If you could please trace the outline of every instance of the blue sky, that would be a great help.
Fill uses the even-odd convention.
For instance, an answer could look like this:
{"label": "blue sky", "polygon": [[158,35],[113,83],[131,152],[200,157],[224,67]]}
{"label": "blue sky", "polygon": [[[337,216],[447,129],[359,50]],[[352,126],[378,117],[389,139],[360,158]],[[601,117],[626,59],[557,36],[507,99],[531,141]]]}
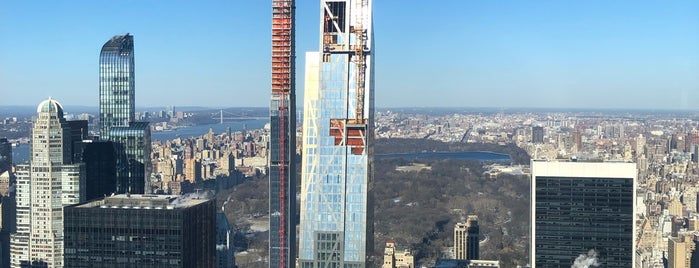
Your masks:
{"label": "blue sky", "polygon": [[[374,0],[376,103],[378,107],[434,106],[466,107],[637,108],[699,110],[699,1],[613,1],[599,0],[533,1],[444,0],[440,1]],[[35,105],[49,95],[66,105],[98,106],[98,56],[102,45],[114,35],[128,32],[134,35],[136,63],[136,106],[194,105],[222,107],[245,106],[267,106],[269,102],[271,1],[256,0],[194,1],[87,1],[8,1],[0,1],[0,105],[22,104]],[[318,50],[319,0],[297,0],[297,100],[302,105],[305,51]]]}

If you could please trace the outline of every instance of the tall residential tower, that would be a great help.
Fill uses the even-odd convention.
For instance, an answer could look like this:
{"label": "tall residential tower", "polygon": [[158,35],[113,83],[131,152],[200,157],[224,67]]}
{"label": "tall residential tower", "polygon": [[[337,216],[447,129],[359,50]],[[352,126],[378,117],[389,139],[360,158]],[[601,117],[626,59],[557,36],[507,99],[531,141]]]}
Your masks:
{"label": "tall residential tower", "polygon": [[72,164],[70,125],[64,120],[63,107],[56,101],[50,98],[39,104],[32,128],[31,159],[29,165],[23,164],[17,166],[17,216],[16,233],[11,235],[11,267],[22,267],[31,263],[38,264],[44,264],[48,267],[63,267],[63,207],[83,201],[85,184],[84,175],[85,171],[84,164]]}
{"label": "tall residential tower", "polygon": [[457,222],[454,229],[454,249],[455,259],[466,260],[475,260],[479,259],[479,234],[478,217],[475,215],[469,215],[466,222]]}
{"label": "tall residential tower", "polygon": [[372,254],[373,240],[373,210],[372,206],[374,109],[372,0],[340,0],[328,1],[322,0],[319,19],[320,25],[320,51],[307,53],[306,60],[306,77],[304,101],[303,147],[299,252],[299,263],[301,268],[330,267],[367,267],[366,257]]}
{"label": "tall residential tower", "polygon": [[272,70],[270,116],[271,128],[270,141],[269,186],[270,200],[269,205],[270,217],[269,248],[270,256],[269,267],[293,267],[295,263],[296,251],[296,157],[295,82],[295,69],[294,22],[295,0],[272,0]]}
{"label": "tall residential tower", "polygon": [[124,35],[117,35],[113,37],[103,45],[100,55],[100,129],[100,138],[105,141],[114,142],[116,157],[116,192],[142,194],[151,192],[150,185],[150,125],[146,122],[135,122],[135,98],[134,45],[133,36],[128,33]]}
{"label": "tall residential tower", "polygon": [[126,126],[135,120],[135,94],[134,49],[133,36],[128,33],[124,35],[116,35],[104,44],[100,53],[99,67],[100,73],[99,83],[100,91],[99,98],[100,111],[101,137],[108,141],[111,127],[118,126]]}

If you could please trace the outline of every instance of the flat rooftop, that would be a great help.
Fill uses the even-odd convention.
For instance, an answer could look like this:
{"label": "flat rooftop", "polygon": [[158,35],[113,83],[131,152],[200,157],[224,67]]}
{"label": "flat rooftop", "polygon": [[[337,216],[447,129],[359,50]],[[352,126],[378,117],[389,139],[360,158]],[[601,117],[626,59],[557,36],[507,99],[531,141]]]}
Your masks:
{"label": "flat rooftop", "polygon": [[94,207],[117,209],[117,208],[126,209],[179,209],[192,207],[206,202],[210,200],[207,194],[196,194],[180,195],[162,195],[140,194],[122,194],[111,196],[85,203],[77,205],[74,207],[83,208],[96,208]]}

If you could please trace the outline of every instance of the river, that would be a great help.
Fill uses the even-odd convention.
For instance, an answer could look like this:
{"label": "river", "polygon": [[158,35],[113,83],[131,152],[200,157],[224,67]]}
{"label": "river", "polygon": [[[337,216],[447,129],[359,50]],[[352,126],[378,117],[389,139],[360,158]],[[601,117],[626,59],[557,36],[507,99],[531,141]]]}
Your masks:
{"label": "river", "polygon": [[[230,126],[232,132],[239,131],[246,129],[250,130],[261,129],[270,121],[266,119],[257,119],[255,120],[250,120],[229,122],[225,122],[222,124],[213,124],[184,127],[172,130],[164,131],[152,132],[151,137],[152,141],[165,141],[174,139],[178,137],[185,138],[200,136],[209,132],[209,128],[213,130],[216,135],[226,132]],[[29,161],[30,151],[30,144],[19,144],[12,148],[13,159],[13,163],[17,164]]]}
{"label": "river", "polygon": [[213,129],[214,133],[218,135],[225,132],[229,126],[232,132],[239,131],[245,129],[251,130],[263,128],[265,124],[269,123],[269,119],[257,119],[255,120],[236,121],[230,122],[225,122],[222,124],[213,124],[184,127],[172,130],[152,132],[151,137],[151,141],[165,141],[174,139],[178,137],[183,138],[189,138],[203,135],[209,132],[209,129]]}

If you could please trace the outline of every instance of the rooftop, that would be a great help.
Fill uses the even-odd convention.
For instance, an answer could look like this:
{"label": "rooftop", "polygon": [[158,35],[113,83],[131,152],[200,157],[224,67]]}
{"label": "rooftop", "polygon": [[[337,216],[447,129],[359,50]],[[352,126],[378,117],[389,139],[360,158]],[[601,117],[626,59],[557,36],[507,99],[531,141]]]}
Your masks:
{"label": "rooftop", "polygon": [[179,209],[192,207],[209,201],[208,194],[190,194],[180,196],[176,195],[126,194],[120,194],[77,205],[75,207],[84,208],[96,208],[94,207],[117,209],[117,208],[126,209]]}

